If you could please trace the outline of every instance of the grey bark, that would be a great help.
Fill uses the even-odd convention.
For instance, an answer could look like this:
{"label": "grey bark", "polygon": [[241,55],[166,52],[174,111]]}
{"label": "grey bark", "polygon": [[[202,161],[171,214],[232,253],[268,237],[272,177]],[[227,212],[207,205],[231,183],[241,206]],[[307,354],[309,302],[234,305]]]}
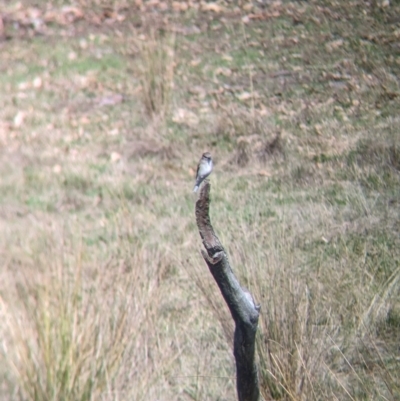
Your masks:
{"label": "grey bark", "polygon": [[196,221],[206,252],[202,249],[202,254],[228,306],[235,323],[234,342],[234,354],[236,365],[236,373],[238,401],[255,401],[259,400],[259,384],[257,367],[255,361],[255,338],[258,322],[260,306],[255,304],[253,297],[248,291],[241,287],[233,272],[224,249],[215,233],[211,224],[209,215],[210,197],[210,185],[207,180],[201,189],[199,198],[196,203]]}

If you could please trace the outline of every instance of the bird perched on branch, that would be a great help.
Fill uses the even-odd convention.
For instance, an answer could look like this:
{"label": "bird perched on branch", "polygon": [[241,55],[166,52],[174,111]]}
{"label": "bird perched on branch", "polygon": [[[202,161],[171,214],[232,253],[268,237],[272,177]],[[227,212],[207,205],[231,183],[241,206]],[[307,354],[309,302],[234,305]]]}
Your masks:
{"label": "bird perched on branch", "polygon": [[194,187],[193,192],[197,192],[198,189],[202,181],[212,172],[213,166],[211,155],[208,151],[202,155],[197,168],[196,178],[196,182]]}

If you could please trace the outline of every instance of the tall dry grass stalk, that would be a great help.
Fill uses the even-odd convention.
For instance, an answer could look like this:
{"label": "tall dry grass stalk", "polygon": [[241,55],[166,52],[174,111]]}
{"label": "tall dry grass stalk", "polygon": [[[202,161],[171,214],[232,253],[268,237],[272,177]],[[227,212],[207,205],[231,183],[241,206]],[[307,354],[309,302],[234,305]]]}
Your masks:
{"label": "tall dry grass stalk", "polygon": [[17,299],[13,302],[9,300],[2,303],[2,312],[8,330],[9,338],[3,350],[5,359],[10,365],[23,398],[31,400],[46,400],[69,399],[89,400],[99,396],[105,389],[117,371],[126,347],[126,320],[129,307],[118,302],[112,306],[106,298],[116,298],[112,291],[105,295],[104,299],[94,296],[96,289],[87,283],[82,276],[82,266],[71,267],[60,265],[49,265],[49,277],[39,282],[31,277],[24,277],[16,286]]}
{"label": "tall dry grass stalk", "polygon": [[325,369],[323,363],[329,349],[326,339],[330,332],[334,330],[329,321],[329,315],[318,315],[316,306],[317,300],[306,284],[282,271],[272,276],[268,285],[261,288],[255,288],[257,292],[262,291],[263,297],[264,312],[261,316],[257,346],[259,361],[262,393],[266,399],[302,400],[317,399],[314,387],[317,387]]}
{"label": "tall dry grass stalk", "polygon": [[140,72],[141,94],[146,113],[151,117],[156,116],[164,117],[168,113],[171,101],[171,97],[174,85],[175,55],[175,35],[171,34],[167,34],[162,31],[154,29],[150,29],[144,40],[138,42],[140,54]]}
{"label": "tall dry grass stalk", "polygon": [[7,378],[8,394],[19,394],[20,399],[28,401],[61,400],[109,400],[133,398],[143,399],[175,358],[171,353],[160,349],[162,342],[157,333],[158,283],[157,267],[145,269],[147,258],[154,257],[140,247],[117,259],[111,257],[108,261],[97,264],[87,263],[89,249],[80,250],[75,248],[65,249],[61,246],[53,252],[49,249],[49,255],[35,256],[36,264],[28,267],[21,266],[21,271],[9,280],[14,284],[2,293],[0,308],[3,339],[0,350],[1,365],[8,371]]}

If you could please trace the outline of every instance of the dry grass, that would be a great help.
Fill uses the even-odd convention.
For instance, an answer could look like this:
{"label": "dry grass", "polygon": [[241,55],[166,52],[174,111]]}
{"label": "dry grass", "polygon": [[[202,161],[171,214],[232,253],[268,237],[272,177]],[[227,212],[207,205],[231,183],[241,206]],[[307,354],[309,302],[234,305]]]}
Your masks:
{"label": "dry grass", "polygon": [[[90,254],[90,248],[81,243],[75,244],[71,234],[55,239],[52,232],[43,233],[44,250],[35,254],[35,260],[30,267],[20,266],[13,276],[5,275],[8,279],[1,305],[3,343],[2,348],[2,363],[8,369],[7,386],[9,394],[18,394],[23,399],[39,400],[80,399],[115,399],[116,392],[122,397],[141,399],[148,397],[153,388],[174,360],[179,357],[179,350],[164,348],[160,354],[163,342],[163,320],[158,309],[161,304],[159,285],[164,268],[156,256],[138,247],[131,254],[127,245],[121,242],[119,256],[110,254],[104,262]],[[8,267],[10,272],[17,267],[11,262]],[[157,265],[149,263],[154,258],[159,261]],[[29,247],[35,244],[24,244]]]}
{"label": "dry grass", "polygon": [[[337,205],[326,208],[316,204],[303,209],[300,216],[295,203],[278,207],[278,217],[264,222],[255,221],[225,240],[228,244],[229,255],[236,272],[247,288],[251,288],[256,300],[261,303],[260,328],[257,342],[262,392],[264,399],[305,400],[349,397],[353,399],[383,397],[382,399],[395,397],[398,391],[396,365],[393,358],[393,344],[383,343],[376,333],[395,322],[388,323],[391,309],[398,318],[398,299],[393,290],[398,289],[399,271],[395,263],[389,262],[387,252],[380,248],[386,244],[378,232],[368,238],[356,234],[358,250],[350,242],[345,232],[332,233],[333,227],[347,222],[340,222]],[[232,342],[232,324],[226,306],[222,305],[218,294],[198,272],[198,284],[208,300],[225,333],[227,340]],[[379,260],[390,264],[390,269],[380,280],[376,272],[373,276],[368,270],[376,267],[365,252],[380,253]],[[252,199],[252,208],[261,211],[263,199]],[[361,200],[362,194],[354,194],[354,200],[366,202],[363,207],[370,208],[370,201]],[[363,229],[373,224],[372,218],[363,222]],[[236,216],[235,220],[252,220],[247,216]],[[361,360],[368,352],[368,362]],[[328,239],[327,232],[335,236]],[[215,224],[217,230],[220,224],[218,220]]]}
{"label": "dry grass", "polygon": [[[6,400],[92,399],[211,400],[235,399],[234,362],[231,353],[232,321],[199,253],[200,242],[194,220],[194,200],[191,191],[197,159],[205,149],[212,152],[215,162],[212,184],[211,219],[242,283],[252,292],[262,308],[257,347],[264,399],[299,400],[399,400],[400,389],[398,351],[400,318],[399,285],[399,95],[396,22],[391,19],[398,11],[397,4],[370,6],[366,3],[274,3],[262,10],[253,7],[253,17],[248,20],[249,4],[238,15],[234,9],[222,15],[198,12],[192,7],[178,15],[157,8],[156,2],[144,2],[142,7],[115,1],[111,10],[97,2],[80,2],[85,17],[60,25],[52,20],[39,25],[43,3],[32,9],[7,3],[5,25],[7,40],[3,41],[0,86],[0,316],[1,320],[0,369],[0,398]],[[63,13],[60,1],[51,12]]]}
{"label": "dry grass", "polygon": [[[153,115],[164,117],[168,112],[171,107],[171,102],[173,98],[170,93],[174,90],[175,47],[175,35],[161,32],[152,27],[147,35],[142,40],[138,42],[140,51],[141,60],[140,71],[141,93],[143,103],[147,114],[152,117]],[[145,23],[151,25],[151,21]]]}

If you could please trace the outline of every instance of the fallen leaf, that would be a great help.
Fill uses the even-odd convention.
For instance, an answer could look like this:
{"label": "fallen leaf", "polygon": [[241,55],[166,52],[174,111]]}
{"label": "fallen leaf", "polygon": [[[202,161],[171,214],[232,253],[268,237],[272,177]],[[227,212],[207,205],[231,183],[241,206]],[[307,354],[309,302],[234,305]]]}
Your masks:
{"label": "fallen leaf", "polygon": [[202,6],[202,11],[208,11],[217,13],[221,13],[223,11],[223,7],[216,3],[203,3]]}
{"label": "fallen leaf", "polygon": [[88,41],[84,38],[83,38],[79,40],[79,47],[84,50],[86,50],[88,47]]}
{"label": "fallen leaf", "polygon": [[201,86],[200,86],[196,85],[198,86],[194,86],[190,88],[189,89],[189,93],[190,93],[197,96],[199,99],[203,99],[206,97],[207,93],[207,91]]}
{"label": "fallen leaf", "polygon": [[17,128],[21,127],[24,121],[25,117],[25,113],[21,111],[19,111],[15,116],[13,120],[14,124],[15,127]]}
{"label": "fallen leaf", "polygon": [[188,8],[188,4],[184,2],[173,1],[172,3],[172,7],[174,11],[186,11]]}
{"label": "fallen leaf", "polygon": [[250,20],[267,20],[272,18],[276,18],[280,16],[280,14],[281,14],[279,10],[274,10],[270,12],[264,12],[266,11],[256,13],[252,13],[248,14],[245,18],[247,22]]}
{"label": "fallen leaf", "polygon": [[258,98],[260,97],[258,93],[256,92],[251,92],[253,93],[248,92],[244,91],[246,92],[241,92],[243,93],[236,94],[236,98],[241,101],[245,101],[253,98],[254,99]]}
{"label": "fallen leaf", "polygon": [[112,152],[110,156],[110,160],[115,163],[116,162],[120,160],[121,158],[121,154],[117,152]]}
{"label": "fallen leaf", "polygon": [[71,51],[70,53],[69,51],[68,58],[71,62],[72,61],[77,59],[77,53],[73,51]]}
{"label": "fallen leaf", "polygon": [[82,19],[84,15],[82,9],[79,8],[74,6],[65,6],[61,8],[62,15],[63,14],[64,15],[68,22],[73,22],[79,19]]}
{"label": "fallen leaf", "polygon": [[119,129],[117,128],[115,128],[113,129],[109,131],[108,130],[108,135],[113,136],[115,136],[119,134]]}
{"label": "fallen leaf", "polygon": [[20,82],[18,85],[18,89],[22,91],[29,89],[31,87],[31,83],[29,82]]}
{"label": "fallen leaf", "polygon": [[37,77],[33,80],[32,84],[34,88],[38,89],[42,87],[43,81],[42,83],[42,79],[41,77]]}
{"label": "fallen leaf", "polygon": [[322,136],[323,128],[324,127],[320,124],[315,124],[314,128],[316,133],[318,136]]}
{"label": "fallen leaf", "polygon": [[197,115],[191,111],[186,109],[180,108],[174,112],[172,119],[172,121],[178,124],[182,124],[190,126],[194,126],[198,125],[199,121],[199,119]]}
{"label": "fallen leaf", "polygon": [[251,2],[248,3],[243,5],[242,8],[245,12],[249,12],[249,11],[253,10],[254,6]]}
{"label": "fallen leaf", "polygon": [[332,41],[325,44],[325,48],[330,52],[340,47],[344,44],[344,40],[342,39],[338,39],[333,41]]}
{"label": "fallen leaf", "polygon": [[195,59],[190,62],[190,65],[194,67],[200,64],[202,60],[199,58]]}
{"label": "fallen leaf", "polygon": [[123,102],[123,95],[116,93],[117,94],[113,94],[106,96],[104,96],[98,99],[97,100],[98,104],[100,107],[107,106],[112,106],[120,103]]}
{"label": "fallen leaf", "polygon": [[56,9],[51,9],[46,12],[43,19],[47,22],[51,22],[56,23],[60,25],[66,25],[75,22],[76,20],[83,19],[84,15],[82,9],[72,6],[65,6],[60,9],[54,10]]}
{"label": "fallen leaf", "polygon": [[216,69],[214,73],[216,75],[214,76],[221,75],[228,77],[231,76],[232,72],[231,69],[230,69],[226,67],[220,67]]}

